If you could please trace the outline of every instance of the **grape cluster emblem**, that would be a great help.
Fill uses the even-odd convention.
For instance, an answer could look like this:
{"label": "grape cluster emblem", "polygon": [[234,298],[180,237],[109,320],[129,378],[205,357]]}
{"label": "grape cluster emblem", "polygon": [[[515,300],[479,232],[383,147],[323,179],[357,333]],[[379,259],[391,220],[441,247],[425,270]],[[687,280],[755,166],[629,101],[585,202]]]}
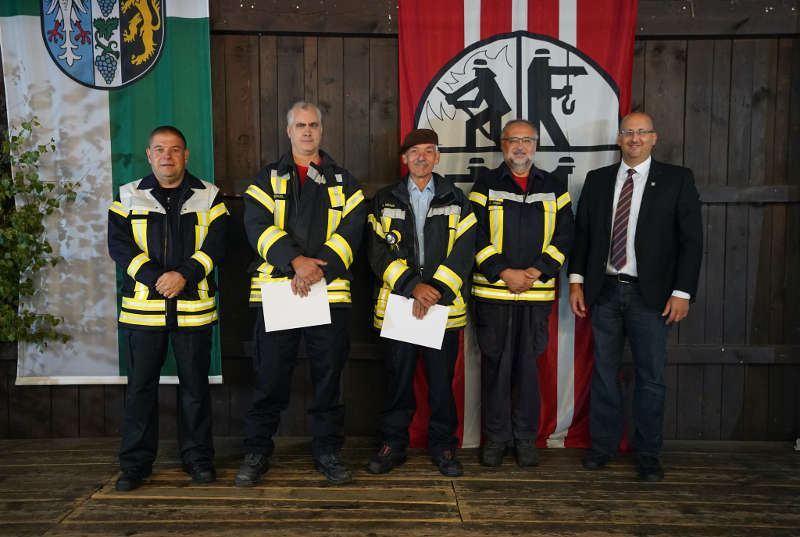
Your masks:
{"label": "grape cluster emblem", "polygon": [[42,36],[51,58],[66,75],[84,85],[99,89],[114,89],[124,87],[141,79],[151,71],[160,57],[165,38],[164,0],[40,0],[42,7]]}

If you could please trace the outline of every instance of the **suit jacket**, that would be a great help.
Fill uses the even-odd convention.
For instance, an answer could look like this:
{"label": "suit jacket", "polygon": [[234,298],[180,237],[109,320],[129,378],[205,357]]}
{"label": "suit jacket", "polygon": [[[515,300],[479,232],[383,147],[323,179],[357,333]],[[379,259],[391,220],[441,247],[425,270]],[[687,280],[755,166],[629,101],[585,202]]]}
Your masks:
{"label": "suit jacket", "polygon": [[[695,297],[703,251],[702,222],[699,197],[691,169],[662,163],[652,160],[642,200],[635,235],[635,251],[640,289],[646,304],[655,309],[663,309],[673,290],[684,291]],[[616,164],[590,171],[587,175],[579,201],[576,219],[575,238],[567,272],[584,275],[584,300],[590,307],[599,296],[603,286],[610,242],[614,188],[620,164]]]}

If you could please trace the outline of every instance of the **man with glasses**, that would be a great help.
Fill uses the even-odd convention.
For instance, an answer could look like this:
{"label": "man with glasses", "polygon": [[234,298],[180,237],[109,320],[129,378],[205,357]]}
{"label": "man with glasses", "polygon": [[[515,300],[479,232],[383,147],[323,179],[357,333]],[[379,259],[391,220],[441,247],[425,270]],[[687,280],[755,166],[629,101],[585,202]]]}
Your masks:
{"label": "man with glasses", "polygon": [[626,336],[630,344],[635,364],[635,386],[633,408],[635,432],[631,443],[640,477],[648,481],[661,481],[664,475],[659,459],[662,437],[665,389],[664,372],[667,356],[667,340],[671,324],[685,318],[696,292],[703,248],[700,203],[691,170],[654,161],[650,155],[658,137],[651,117],[643,113],[631,113],[622,120],[617,139],[622,155],[622,162],[588,172],[578,206],[575,242],[569,266],[570,304],[573,312],[583,319],[590,311],[594,340],[594,366],[591,388],[590,417],[591,451],[583,460],[584,468],[596,470],[604,467],[617,452],[623,433],[622,397],[619,373]]}
{"label": "man with glasses", "polygon": [[485,441],[480,457],[481,465],[500,466],[508,446],[514,446],[518,466],[538,466],[539,459],[535,443],[539,426],[540,400],[537,358],[546,348],[548,337],[548,321],[556,295],[555,279],[571,246],[573,230],[573,214],[566,182],[534,166],[533,162],[538,136],[537,128],[527,120],[515,119],[506,124],[500,137],[505,162],[478,179],[470,195],[478,222],[476,249],[477,271],[472,274],[478,341],[483,357],[483,421]]}

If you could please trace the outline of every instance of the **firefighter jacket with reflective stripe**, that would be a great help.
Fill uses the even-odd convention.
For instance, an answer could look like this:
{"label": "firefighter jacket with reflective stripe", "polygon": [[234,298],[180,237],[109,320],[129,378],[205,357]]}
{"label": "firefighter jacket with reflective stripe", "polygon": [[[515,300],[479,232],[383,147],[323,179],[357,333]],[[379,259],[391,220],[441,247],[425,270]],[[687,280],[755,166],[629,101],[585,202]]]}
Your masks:
{"label": "firefighter jacket with reflective stripe", "polygon": [[[473,274],[472,294],[479,300],[499,303],[520,302],[546,302],[555,300],[555,278],[571,248],[574,222],[570,198],[566,183],[554,175],[532,167],[528,178],[527,191],[523,192],[505,161],[497,168],[488,172],[477,180],[469,197],[478,220],[476,247],[477,270]],[[512,294],[499,274],[507,268],[526,269],[531,267],[538,269],[542,273],[527,292]]]}
{"label": "firefighter jacket with reflective stripe", "polygon": [[[136,328],[156,330],[175,329],[191,329],[211,325],[217,321],[215,268],[222,260],[225,248],[225,228],[229,215],[217,187],[186,172],[182,183],[174,189],[161,188],[153,174],[122,186],[108,213],[108,239],[109,253],[123,273],[120,324]],[[168,300],[155,290],[155,285],[160,275],[170,271],[178,271],[186,280],[185,287],[177,297]]]}
{"label": "firefighter jacket with reflective stripe", "polygon": [[289,280],[295,276],[290,262],[299,255],[323,259],[328,265],[321,266],[327,285],[329,302],[332,307],[348,307],[351,302],[350,286],[352,279],[350,268],[361,241],[366,215],[364,195],[356,179],[345,169],[337,165],[329,155],[320,151],[321,161],[319,165],[311,163],[302,188],[290,150],[278,161],[269,165],[258,173],[244,195],[244,225],[248,239],[257,256],[248,269],[251,275],[250,306],[261,306],[261,282]]}
{"label": "firefighter jacket with reflective stripe", "polygon": [[371,212],[368,216],[369,234],[368,248],[370,264],[381,284],[374,309],[374,326],[381,329],[389,293],[410,297],[418,282],[426,283],[436,288],[441,294],[440,305],[450,306],[447,329],[463,327],[466,323],[466,305],[463,292],[473,266],[476,220],[467,196],[448,179],[434,173],[433,177],[435,193],[426,216],[424,227],[424,266],[420,266],[415,219],[411,209],[406,177],[393,186],[382,189],[375,195]]}

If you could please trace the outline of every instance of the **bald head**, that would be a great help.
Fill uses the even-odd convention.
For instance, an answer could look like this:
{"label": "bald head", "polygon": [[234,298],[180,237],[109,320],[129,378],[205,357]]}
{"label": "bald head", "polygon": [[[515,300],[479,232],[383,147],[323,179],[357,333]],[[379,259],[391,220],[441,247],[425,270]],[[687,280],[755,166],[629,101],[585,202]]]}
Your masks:
{"label": "bald head", "polygon": [[625,116],[621,122],[617,139],[617,143],[621,150],[623,160],[628,166],[633,167],[647,160],[651,155],[652,149],[657,140],[657,133],[655,132],[653,120],[648,114],[640,112],[634,112]]}

